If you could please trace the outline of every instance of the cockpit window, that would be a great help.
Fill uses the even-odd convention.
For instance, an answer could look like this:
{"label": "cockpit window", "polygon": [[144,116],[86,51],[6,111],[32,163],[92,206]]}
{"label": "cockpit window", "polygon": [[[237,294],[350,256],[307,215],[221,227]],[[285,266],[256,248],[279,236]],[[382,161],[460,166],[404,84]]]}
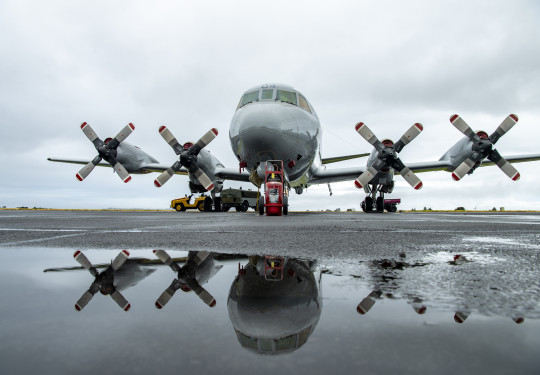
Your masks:
{"label": "cockpit window", "polygon": [[271,100],[273,97],[273,89],[263,89],[262,92],[261,96],[261,100]]}
{"label": "cockpit window", "polygon": [[238,108],[242,107],[247,104],[257,101],[258,101],[259,91],[256,91],[252,92],[244,94],[239,104]]}
{"label": "cockpit window", "polygon": [[279,90],[277,90],[277,96],[276,100],[280,100],[280,101],[289,103],[297,106],[297,102],[296,93],[294,92]]}
{"label": "cockpit window", "polygon": [[299,101],[300,107],[301,107],[307,111],[307,112],[311,113],[311,111],[308,104],[306,99],[301,95],[299,93]]}
{"label": "cockpit window", "polygon": [[279,339],[276,344],[276,350],[278,351],[297,348],[296,347],[297,343],[297,335],[295,334],[293,335]]}

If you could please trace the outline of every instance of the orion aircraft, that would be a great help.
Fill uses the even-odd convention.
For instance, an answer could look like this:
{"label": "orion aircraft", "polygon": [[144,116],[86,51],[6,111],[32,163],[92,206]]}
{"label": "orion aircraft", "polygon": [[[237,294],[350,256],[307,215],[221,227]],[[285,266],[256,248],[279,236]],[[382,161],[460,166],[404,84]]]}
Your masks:
{"label": "orion aircraft", "polygon": [[[392,192],[394,187],[394,175],[399,174],[415,189],[421,189],[422,183],[415,173],[443,170],[452,173],[453,180],[459,180],[480,166],[496,165],[509,177],[515,181],[519,179],[519,173],[511,163],[540,160],[540,154],[518,155],[502,157],[494,147],[495,143],[518,122],[518,117],[511,113],[490,136],[484,131],[473,131],[459,115],[451,115],[450,122],[465,136],[448,150],[439,160],[433,161],[404,164],[397,154],[423,131],[423,126],[419,123],[413,124],[396,143],[388,139],[379,140],[365,123],[359,122],[355,127],[356,131],[375,148],[371,153],[325,158],[321,157],[321,145],[322,131],[318,117],[313,107],[303,94],[288,85],[257,85],[242,95],[231,122],[229,134],[232,149],[239,163],[239,168],[227,168],[205,148],[218,134],[218,129],[211,129],[195,143],[187,142],[181,145],[167,127],[161,126],[158,132],[178,156],[178,160],[171,166],[161,164],[139,148],[124,141],[135,128],[132,124],[127,125],[112,139],[101,140],[87,122],[81,125],[82,131],[94,145],[98,154],[93,160],[77,159],[49,158],[50,161],[81,164],[85,165],[75,176],[83,181],[96,166],[112,166],[122,180],[127,183],[131,178],[131,173],[161,172],[154,183],[159,188],[175,174],[189,175],[189,189],[194,193],[211,192],[206,209],[221,208],[219,195],[225,180],[248,181],[259,187],[264,183],[266,161],[274,160],[283,161],[283,172],[287,195],[292,188],[299,195],[310,185],[349,181],[354,181],[355,186],[365,191],[366,197],[362,205],[365,211],[384,211],[384,195]],[[364,166],[329,168],[328,164],[369,155]]]}

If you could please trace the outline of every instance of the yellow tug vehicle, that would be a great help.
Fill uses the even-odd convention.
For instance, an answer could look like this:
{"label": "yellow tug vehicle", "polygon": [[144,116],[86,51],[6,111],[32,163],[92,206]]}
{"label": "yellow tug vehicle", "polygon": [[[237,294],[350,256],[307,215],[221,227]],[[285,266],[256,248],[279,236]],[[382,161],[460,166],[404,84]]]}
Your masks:
{"label": "yellow tug vehicle", "polygon": [[174,208],[176,211],[181,212],[185,211],[188,209],[197,209],[202,212],[206,211],[205,210],[205,202],[206,196],[201,196],[194,199],[192,203],[190,203],[192,195],[172,200],[171,203],[171,208]]}

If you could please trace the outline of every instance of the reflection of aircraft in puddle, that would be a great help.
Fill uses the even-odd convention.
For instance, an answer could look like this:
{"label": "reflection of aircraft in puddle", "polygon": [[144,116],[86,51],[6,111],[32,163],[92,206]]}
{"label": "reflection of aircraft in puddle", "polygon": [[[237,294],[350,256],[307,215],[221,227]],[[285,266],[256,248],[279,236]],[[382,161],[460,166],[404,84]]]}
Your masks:
{"label": "reflection of aircraft in puddle", "polygon": [[[426,313],[427,307],[418,292],[411,293],[405,291],[416,284],[423,284],[419,278],[415,278],[417,283],[410,283],[403,279],[401,272],[412,267],[423,267],[430,263],[417,262],[412,264],[405,261],[405,254],[402,253],[399,260],[388,259],[376,260],[372,262],[371,267],[374,285],[373,290],[357,305],[357,312],[362,315],[366,314],[372,309],[376,302],[384,297],[395,299],[397,293],[402,295],[397,297],[406,299],[416,312],[420,315]],[[463,288],[456,285],[451,285],[448,289],[453,291],[453,298],[460,307],[455,310],[454,319],[455,323],[463,324],[472,313],[471,307],[478,303],[475,301],[479,298],[484,302],[480,297],[483,293],[476,288],[472,288],[472,285],[466,284]],[[453,256],[453,260],[444,262],[452,266],[463,266],[474,261],[461,254]],[[518,324],[524,323],[524,319],[521,313],[514,312],[511,316],[513,321]],[[421,276],[421,273],[415,273],[416,276]],[[427,275],[431,277],[432,274],[428,272]],[[480,311],[485,309],[484,305]],[[456,281],[460,281],[459,277]]]}
{"label": "reflection of aircraft in puddle", "polygon": [[[128,311],[132,307],[120,292],[135,285],[142,280],[155,271],[155,269],[145,268],[141,267],[141,264],[150,263],[151,261],[139,258],[129,259],[129,251],[123,250],[117,256],[110,264],[104,264],[92,265],[86,256],[80,251],[75,251],[74,256],[75,260],[81,265],[83,269],[87,269],[95,278],[89,288],[81,297],[74,306],[77,311],[81,311],[90,301],[98,291],[104,295],[109,295],[124,311]],[[68,267],[66,268],[52,268],[44,270],[44,272],[68,271],[81,269],[80,267]],[[103,269],[101,272],[97,269]]]}
{"label": "reflection of aircraft in puddle", "polygon": [[[166,305],[178,289],[185,291],[194,291],[205,304],[211,307],[216,306],[216,299],[203,287],[225,264],[231,267],[230,260],[249,259],[245,267],[240,267],[230,289],[227,303],[230,319],[241,346],[260,353],[277,353],[293,351],[305,344],[317,324],[322,308],[320,286],[322,276],[315,276],[315,262],[311,261],[276,257],[238,255],[190,251],[186,257],[172,259],[164,250],[155,250],[156,259],[128,258],[128,251],[121,251],[111,263],[92,265],[86,256],[79,251],[75,252],[75,258],[82,267],[48,269],[44,271],[88,270],[95,278],[90,287],[77,302],[76,309],[82,310],[98,291],[111,297],[126,312],[131,306],[120,292],[135,285],[160,267],[168,265],[177,275],[171,284],[158,298],[155,305],[158,309]],[[507,285],[520,286],[520,281],[513,278],[492,280],[487,273],[483,275],[473,254],[453,255],[453,261],[423,263],[407,261],[403,253],[397,260],[393,259],[374,260],[369,263],[368,278],[371,292],[357,304],[357,312],[362,315],[369,313],[376,316],[377,301],[384,299],[405,300],[417,314],[426,314],[430,299],[435,308],[440,307],[455,312],[454,321],[463,324],[471,314],[509,316],[518,324],[523,323],[527,311],[531,311],[531,317],[535,318],[534,311],[537,301],[531,294]],[[438,281],[434,283],[435,273]],[[325,270],[330,276],[332,271]]]}
{"label": "reflection of aircraft in puddle", "polygon": [[314,262],[265,256],[250,256],[248,265],[239,268],[238,274],[231,286],[228,299],[228,307],[229,315],[238,339],[242,347],[263,354],[273,354],[289,352],[293,351],[304,345],[318,323],[322,307],[322,299],[320,291],[321,278],[314,275]]}
{"label": "reflection of aircraft in puddle", "polygon": [[129,252],[122,250],[112,262],[110,266],[100,273],[90,262],[86,256],[80,251],[75,251],[74,256],[75,260],[78,262],[93,275],[95,279],[88,289],[75,304],[75,310],[80,311],[88,304],[98,290],[104,295],[110,295],[113,300],[125,311],[129,310],[131,306],[117,288],[118,284],[115,285],[115,272],[118,272],[119,270],[129,257]]}
{"label": "reflection of aircraft in puddle", "polygon": [[185,292],[194,291],[201,300],[210,307],[216,306],[216,299],[205,289],[200,285],[205,283],[221,269],[223,265],[215,265],[213,253],[201,251],[200,252],[190,251],[186,260],[185,265],[181,267],[163,250],[154,250],[155,255],[165,264],[178,274],[171,284],[161,295],[155,303],[156,308],[161,309],[166,305],[178,289],[182,289]]}
{"label": "reflection of aircraft in puddle", "polygon": [[[388,298],[395,298],[395,292],[400,288],[399,281],[401,276],[395,272],[412,267],[421,267],[427,265],[426,263],[409,263],[405,261],[406,255],[401,252],[399,260],[388,259],[376,260],[372,262],[373,277],[375,285],[373,290],[357,306],[357,312],[362,315],[368,313],[378,300],[385,296]],[[413,308],[416,313],[421,315],[426,312],[427,307],[424,303],[424,299],[419,296],[415,293],[405,293],[403,296]]]}

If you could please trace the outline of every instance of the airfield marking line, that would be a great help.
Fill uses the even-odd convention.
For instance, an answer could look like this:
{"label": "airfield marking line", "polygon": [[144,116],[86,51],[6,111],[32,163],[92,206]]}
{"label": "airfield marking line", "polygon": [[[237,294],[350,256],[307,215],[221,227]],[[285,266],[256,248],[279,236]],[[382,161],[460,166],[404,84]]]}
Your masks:
{"label": "airfield marking line", "polygon": [[43,238],[27,240],[23,240],[10,242],[0,243],[0,246],[6,246],[17,245],[27,243],[37,242],[50,240],[53,239],[63,238],[79,236],[80,236],[86,233],[79,233],[77,234],[72,234],[56,236]]}

